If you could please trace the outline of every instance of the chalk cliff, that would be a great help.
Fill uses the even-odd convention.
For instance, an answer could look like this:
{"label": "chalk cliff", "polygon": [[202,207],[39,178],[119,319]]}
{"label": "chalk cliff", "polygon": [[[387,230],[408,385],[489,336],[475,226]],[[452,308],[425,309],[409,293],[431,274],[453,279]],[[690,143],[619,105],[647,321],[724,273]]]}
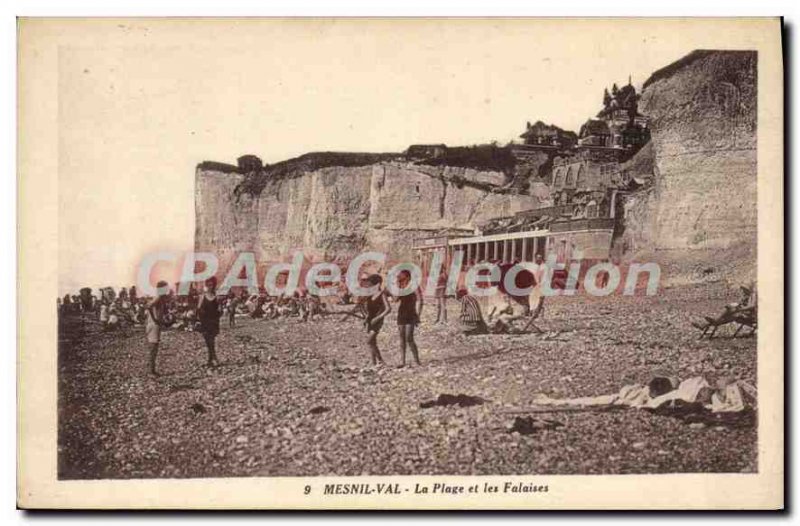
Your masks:
{"label": "chalk cliff", "polygon": [[642,112],[650,118],[653,152],[655,160],[654,213],[652,241],[655,248],[681,249],[688,248],[728,248],[735,244],[750,243],[754,245],[757,228],[757,212],[756,189],[757,57],[755,52],[741,51],[696,51],[681,60],[654,73],[645,84],[640,106]]}
{"label": "chalk cliff", "polygon": [[651,142],[624,166],[634,177],[651,177],[651,184],[628,195],[622,202],[624,218],[620,235],[615,242],[615,252],[635,258],[661,262],[675,281],[723,278],[745,283],[756,278],[757,218],[757,54],[749,51],[696,51],[656,72],[645,82],[640,105],[641,111],[650,119]]}
{"label": "chalk cliff", "polygon": [[504,189],[507,178],[504,173],[449,166],[426,166],[397,160],[376,162],[360,166],[332,166],[286,173],[266,180],[256,193],[240,191],[247,176],[232,169],[228,170],[214,163],[203,163],[197,167],[195,191],[196,225],[195,249],[213,251],[225,260],[237,251],[253,250],[261,261],[280,261],[301,248],[307,256],[331,261],[346,260],[366,249],[384,251],[392,258],[409,258],[414,237],[429,234],[445,228],[473,229],[480,221],[541,206],[546,198],[540,190],[536,195],[526,195]]}
{"label": "chalk cliff", "polygon": [[[254,172],[212,162],[201,163],[196,170],[196,249],[213,251],[225,257],[242,250],[254,250],[261,261],[284,259],[300,248],[309,257],[343,261],[366,249],[384,251],[392,258],[410,258],[413,238],[448,228],[473,229],[486,220],[550,204],[548,186],[551,157],[514,159],[506,148],[455,148],[435,162],[412,162],[400,154],[362,154],[312,153]],[[751,276],[754,272],[757,225],[756,179],[757,55],[748,51],[696,51],[654,73],[645,83],[638,110],[649,119],[651,141],[621,168],[644,184],[616,204],[622,220],[615,232],[614,257],[666,250],[693,251],[692,259],[720,260],[718,251],[731,251]]]}

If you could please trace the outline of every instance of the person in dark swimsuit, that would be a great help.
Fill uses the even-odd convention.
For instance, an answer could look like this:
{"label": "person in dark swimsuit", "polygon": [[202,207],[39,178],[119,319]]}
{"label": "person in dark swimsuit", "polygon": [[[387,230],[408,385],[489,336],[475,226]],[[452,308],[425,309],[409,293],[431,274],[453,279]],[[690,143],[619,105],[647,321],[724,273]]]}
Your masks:
{"label": "person in dark swimsuit", "polygon": [[[401,362],[398,366],[399,369],[406,365],[406,348],[410,348],[414,360],[417,365],[420,365],[418,350],[414,337],[415,328],[419,323],[423,305],[422,294],[415,290],[408,294],[400,296],[396,299],[399,303],[397,321],[400,338],[401,358]],[[404,270],[398,274],[398,287],[401,291],[407,287],[411,279],[411,272]]]}
{"label": "person in dark swimsuit", "polygon": [[215,277],[211,277],[205,281],[205,291],[200,300],[197,314],[201,332],[205,341],[208,352],[208,359],[207,366],[211,367],[215,367],[219,366],[216,355],[215,341],[220,329],[220,320],[222,313],[219,301],[216,295],[217,281]]}
{"label": "person in dark swimsuit", "polygon": [[383,281],[381,276],[377,274],[372,274],[367,279],[367,284],[371,287],[376,287],[376,291],[366,299],[366,316],[364,324],[368,334],[367,343],[371,353],[372,365],[385,364],[382,358],[377,345],[377,337],[383,325],[384,318],[391,312],[391,308],[385,293],[380,287]]}

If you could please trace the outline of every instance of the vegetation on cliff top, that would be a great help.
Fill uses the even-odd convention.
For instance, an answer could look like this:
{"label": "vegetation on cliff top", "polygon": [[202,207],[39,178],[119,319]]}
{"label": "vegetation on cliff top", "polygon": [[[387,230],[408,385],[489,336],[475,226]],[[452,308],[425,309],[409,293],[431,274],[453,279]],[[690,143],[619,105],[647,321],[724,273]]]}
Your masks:
{"label": "vegetation on cliff top", "polygon": [[243,194],[247,194],[254,197],[260,195],[269,180],[286,179],[299,176],[305,173],[329,167],[358,167],[398,158],[402,155],[395,153],[365,153],[343,152],[311,152],[298,157],[265,166],[261,171],[246,173],[244,179],[235,189],[235,194],[237,198]]}
{"label": "vegetation on cliff top", "polygon": [[655,71],[643,84],[642,88],[643,90],[653,83],[670,77],[679,70],[684,68],[696,61],[704,58],[715,53],[713,50],[695,50],[682,58],[662,68]]}
{"label": "vegetation on cliff top", "polygon": [[[393,160],[406,160],[404,155],[397,153],[314,152],[266,166],[262,170],[244,173],[244,178],[235,189],[235,195],[237,199],[245,194],[254,197],[259,196],[270,180],[287,179],[328,167],[358,167]],[[517,162],[509,147],[500,147],[493,143],[483,145],[449,148],[443,156],[422,160],[418,163],[433,166],[448,166],[468,168],[483,171],[495,171],[504,173],[510,176],[514,172]],[[456,184],[478,186],[487,191],[497,191],[494,186],[463,179]],[[201,168],[207,165],[209,169],[216,169],[217,162],[212,166],[202,162]],[[231,167],[232,171],[237,171],[235,167]]]}
{"label": "vegetation on cliff top", "polygon": [[435,166],[451,166],[469,168],[485,171],[496,171],[511,174],[518,163],[509,146],[500,147],[495,144],[484,144],[471,146],[448,148],[444,155],[423,160],[420,163]]}

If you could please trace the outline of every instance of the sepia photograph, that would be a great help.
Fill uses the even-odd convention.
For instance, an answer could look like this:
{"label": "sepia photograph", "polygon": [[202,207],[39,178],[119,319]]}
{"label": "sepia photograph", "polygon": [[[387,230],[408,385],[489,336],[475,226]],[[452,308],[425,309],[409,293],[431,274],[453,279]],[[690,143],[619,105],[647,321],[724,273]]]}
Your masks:
{"label": "sepia photograph", "polygon": [[[144,498],[152,484],[287,482],[285,499],[275,492],[241,500],[205,496],[209,507],[453,508],[642,507],[616,498],[565,496],[616,483],[641,486],[637,474],[676,488],[675,504],[690,507],[769,507],[782,505],[783,301],[783,92],[780,19],[19,19],[20,203],[21,272],[33,276],[36,251],[49,253],[49,270],[20,283],[21,309],[40,313],[20,326],[20,492],[36,507],[207,507],[192,499]],[[759,485],[750,498],[691,491],[713,481]],[[103,503],[89,495],[67,501],[71,492],[104,487],[122,495]],[[669,493],[653,499],[670,508]]]}

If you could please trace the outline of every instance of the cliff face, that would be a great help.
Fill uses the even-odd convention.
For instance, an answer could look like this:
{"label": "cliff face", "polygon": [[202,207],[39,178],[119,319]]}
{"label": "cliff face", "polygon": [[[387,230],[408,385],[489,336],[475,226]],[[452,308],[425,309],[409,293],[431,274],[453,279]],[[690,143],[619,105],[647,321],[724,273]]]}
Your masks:
{"label": "cliff face", "polygon": [[195,250],[200,251],[208,251],[217,254],[220,258],[227,259],[238,251],[250,249],[254,241],[256,230],[256,211],[254,201],[248,197],[237,202],[235,189],[244,177],[237,173],[230,173],[215,169],[201,166],[197,170],[195,181]]}
{"label": "cliff face", "polygon": [[[514,159],[511,150],[487,146],[450,149],[448,156],[426,164],[406,162],[397,154],[312,153],[274,165],[254,176],[238,173],[236,167],[202,162],[196,172],[196,249],[213,251],[225,258],[242,250],[255,251],[260,261],[282,260],[300,248],[309,257],[329,261],[346,260],[367,249],[385,252],[393,259],[409,259],[414,238],[447,228],[474,228],[487,220],[550,204],[549,189],[540,181],[547,180],[552,161],[548,154],[524,152],[528,157]],[[754,51],[698,51],[654,73],[644,86],[638,110],[649,118],[651,141],[621,167],[625,171],[643,185],[616,203],[625,220],[615,231],[613,257],[670,249],[692,254],[693,262],[705,258],[715,264],[733,253],[735,273],[754,274],[757,225],[756,177],[757,57]]]}
{"label": "cliff face", "polygon": [[756,175],[756,124],[757,56],[755,52],[739,51],[698,51],[655,73],[645,84],[640,109],[650,120],[655,169],[653,195],[644,196],[636,206],[638,237],[658,249],[727,249],[739,244],[755,244],[757,227]]}
{"label": "cliff face", "polygon": [[386,252],[390,258],[410,258],[413,238],[444,228],[470,228],[490,218],[540,206],[542,197],[495,191],[508,179],[503,173],[446,166],[427,166],[401,162],[380,162],[361,166],[333,166],[269,179],[258,194],[235,192],[246,176],[236,173],[227,173],[203,165],[199,166],[196,175],[196,249],[212,251],[227,261],[236,251],[253,250],[261,261],[282,260],[301,248],[307,256],[331,261],[346,260],[366,249]]}

